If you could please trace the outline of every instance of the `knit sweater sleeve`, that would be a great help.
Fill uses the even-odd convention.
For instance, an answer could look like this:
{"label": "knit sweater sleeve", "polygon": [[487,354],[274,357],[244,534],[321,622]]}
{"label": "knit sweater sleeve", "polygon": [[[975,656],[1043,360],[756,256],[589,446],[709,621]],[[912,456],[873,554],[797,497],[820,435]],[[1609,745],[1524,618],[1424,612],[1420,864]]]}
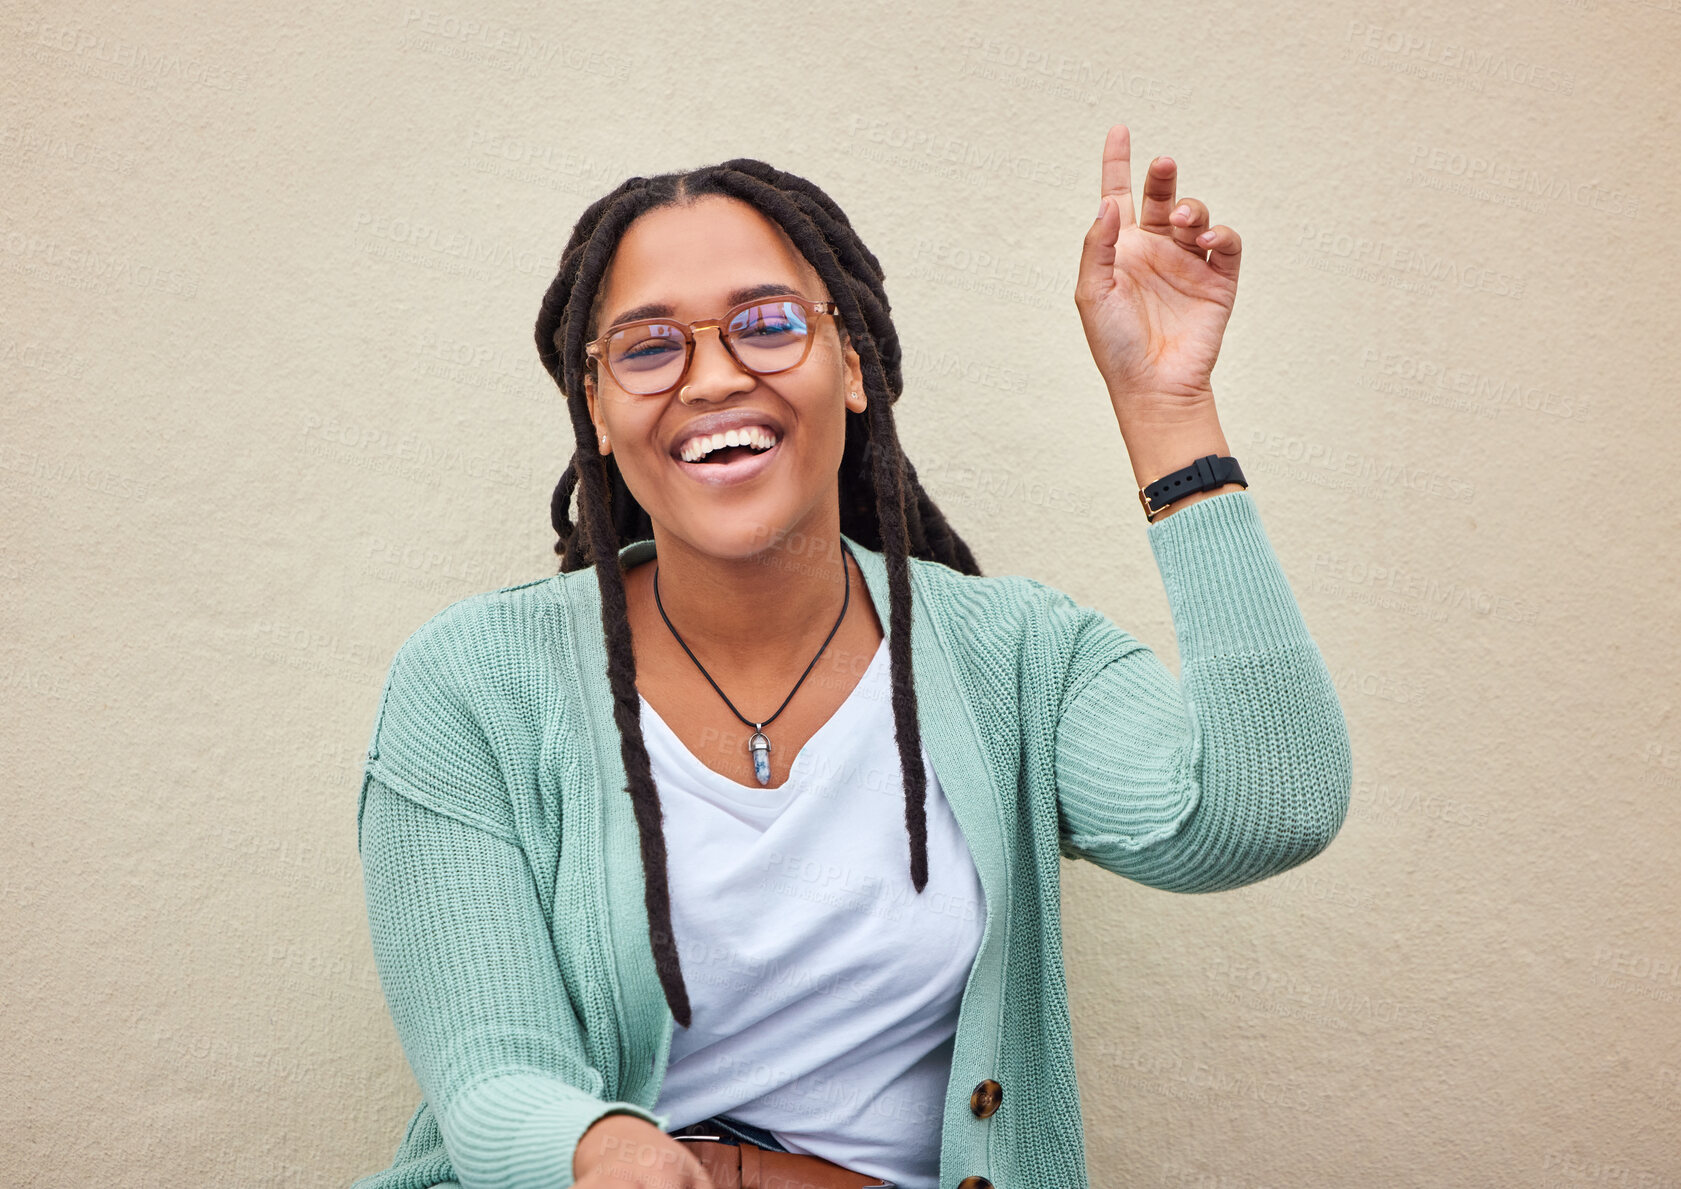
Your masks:
{"label": "knit sweater sleeve", "polygon": [[565,984],[538,891],[537,876],[521,843],[495,745],[515,728],[474,680],[482,634],[467,615],[443,614],[407,640],[390,669],[371,743],[356,817],[375,966],[402,1048],[435,1118],[456,1175],[464,1189],[571,1186],[574,1150],[583,1133],[604,1114],[631,1113],[663,1129],[668,1121],[632,1102],[604,1100],[604,1077],[586,1059],[581,1023]]}
{"label": "knit sweater sleeve", "polygon": [[1061,852],[1159,889],[1186,893],[1219,891],[1251,884],[1288,870],[1320,853],[1340,829],[1347,812],[1352,779],[1349,735],[1336,688],[1265,533],[1253,497],[1245,490],[1211,496],[1148,526],[1148,538],[1166,589],[1180,656],[1180,676],[1175,678],[1153,651],[1094,610],[1079,608],[1072,657],[1059,711],[1055,752]]}
{"label": "knit sweater sleeve", "polygon": [[434,1114],[459,1183],[466,1189],[571,1186],[574,1149],[585,1130],[604,1114],[631,1113],[663,1129],[667,1120],[633,1103],[604,1101],[602,1076],[585,1062],[579,1021],[565,989],[523,851],[514,843],[418,804],[370,777],[362,817],[364,884],[376,966],[403,1050]]}

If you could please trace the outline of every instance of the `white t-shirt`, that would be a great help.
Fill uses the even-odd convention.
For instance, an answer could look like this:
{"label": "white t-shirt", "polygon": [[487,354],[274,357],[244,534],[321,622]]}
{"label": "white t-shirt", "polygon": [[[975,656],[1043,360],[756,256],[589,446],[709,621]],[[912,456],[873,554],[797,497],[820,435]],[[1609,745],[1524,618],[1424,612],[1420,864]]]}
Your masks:
{"label": "white t-shirt", "polygon": [[[692,1027],[675,1027],[667,1074],[655,1107],[673,1129],[722,1113],[772,1132],[785,1147],[889,1180],[903,1189],[937,1189],[941,1126],[959,1007],[985,923],[985,900],[970,852],[926,753],[929,879],[921,895],[911,885],[902,775],[893,730],[888,650],[885,639],[849,698],[801,749],[786,783],[776,789],[740,783],[706,768],[642,698],[641,719],[664,817],[673,928],[692,1011]],[[775,723],[765,732],[775,746]]]}

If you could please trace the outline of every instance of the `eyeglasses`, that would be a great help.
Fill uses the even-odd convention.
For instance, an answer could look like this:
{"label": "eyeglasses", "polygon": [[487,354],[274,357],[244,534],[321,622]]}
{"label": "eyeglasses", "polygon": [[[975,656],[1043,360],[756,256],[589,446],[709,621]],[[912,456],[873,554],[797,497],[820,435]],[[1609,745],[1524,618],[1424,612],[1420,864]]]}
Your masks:
{"label": "eyeglasses", "polygon": [[810,329],[817,315],[838,313],[838,305],[789,295],[745,302],[718,319],[704,319],[688,324],[669,318],[642,319],[618,325],[584,346],[586,356],[605,361],[614,382],[627,393],[640,396],[659,396],[677,387],[686,375],[693,358],[696,334],[703,328],[715,329],[733,358],[749,373],[768,376],[800,366],[808,355],[813,337]]}

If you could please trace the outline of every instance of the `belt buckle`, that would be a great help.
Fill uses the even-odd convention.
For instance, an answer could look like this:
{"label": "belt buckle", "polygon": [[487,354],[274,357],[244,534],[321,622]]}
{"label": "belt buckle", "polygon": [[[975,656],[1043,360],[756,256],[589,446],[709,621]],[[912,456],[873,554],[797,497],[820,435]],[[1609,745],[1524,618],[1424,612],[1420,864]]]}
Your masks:
{"label": "belt buckle", "polygon": [[705,1119],[685,1126],[669,1133],[671,1137],[680,1141],[703,1142],[711,1141],[735,1145],[739,1144],[737,1138]]}
{"label": "belt buckle", "polygon": [[686,1134],[680,1134],[672,1133],[670,1137],[681,1142],[717,1142],[739,1147],[739,1141],[733,1136],[694,1133]]}

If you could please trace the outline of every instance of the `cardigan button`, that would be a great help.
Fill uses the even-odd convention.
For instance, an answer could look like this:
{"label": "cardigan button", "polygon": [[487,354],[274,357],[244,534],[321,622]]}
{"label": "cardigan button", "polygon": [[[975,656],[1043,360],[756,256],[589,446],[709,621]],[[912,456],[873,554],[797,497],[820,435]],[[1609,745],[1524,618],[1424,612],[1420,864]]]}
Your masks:
{"label": "cardigan button", "polygon": [[958,1185],[956,1189],[994,1189],[993,1183],[983,1176],[973,1175],[963,1179]]}
{"label": "cardigan button", "polygon": [[972,1112],[979,1118],[986,1118],[995,1113],[1001,1104],[1003,1091],[1000,1083],[992,1079],[986,1079],[979,1083],[972,1092],[970,1103]]}

